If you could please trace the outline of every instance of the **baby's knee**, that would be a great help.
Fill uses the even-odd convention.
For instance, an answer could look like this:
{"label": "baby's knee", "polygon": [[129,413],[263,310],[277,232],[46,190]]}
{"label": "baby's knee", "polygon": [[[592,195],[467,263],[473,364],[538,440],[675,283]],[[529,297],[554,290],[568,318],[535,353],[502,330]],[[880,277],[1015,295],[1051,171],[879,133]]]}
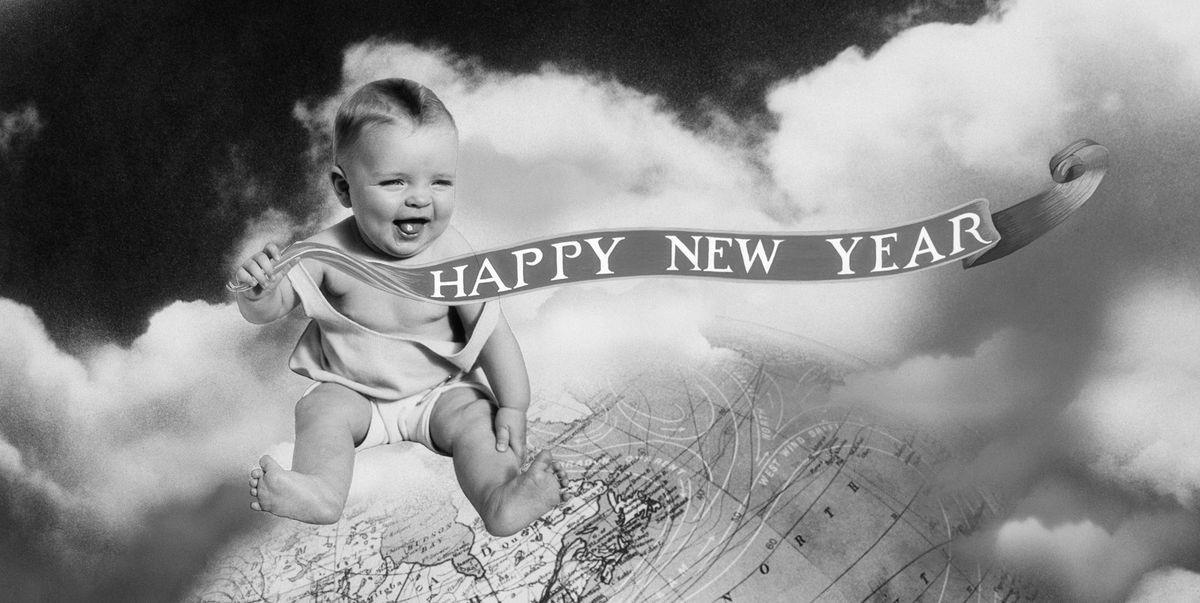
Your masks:
{"label": "baby's knee", "polygon": [[435,428],[440,427],[456,432],[467,430],[479,425],[491,425],[493,418],[493,408],[490,402],[480,397],[472,390],[464,388],[449,392],[439,401],[431,421],[431,426]]}
{"label": "baby's knee", "polygon": [[295,408],[295,419],[298,425],[305,424],[310,424],[316,421],[337,420],[353,421],[365,412],[369,412],[366,408],[367,400],[359,394],[343,386],[330,383],[322,383],[297,401]]}
{"label": "baby's knee", "polygon": [[298,400],[295,406],[294,414],[297,424],[301,424],[308,423],[325,413],[322,410],[323,405],[321,399],[311,395],[307,395]]}
{"label": "baby's knee", "polygon": [[491,424],[493,415],[493,408],[490,402],[476,396],[470,396],[459,404],[453,418],[456,423],[463,425],[469,425],[478,423]]}

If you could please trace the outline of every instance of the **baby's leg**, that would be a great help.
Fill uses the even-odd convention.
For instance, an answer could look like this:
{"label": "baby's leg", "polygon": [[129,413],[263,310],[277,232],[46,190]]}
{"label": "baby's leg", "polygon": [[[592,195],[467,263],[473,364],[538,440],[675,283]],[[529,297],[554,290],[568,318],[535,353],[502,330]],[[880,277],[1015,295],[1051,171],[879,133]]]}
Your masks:
{"label": "baby's leg", "polygon": [[457,478],[464,493],[481,517],[488,532],[496,536],[506,536],[518,532],[566,499],[566,474],[553,460],[549,451],[542,451],[524,473],[520,472],[520,460],[510,446],[504,453],[496,450],[493,423],[495,410],[491,403],[478,397],[478,393],[469,388],[456,388],[443,394],[434,409],[430,421],[431,436],[436,447],[451,454]]}
{"label": "baby's leg", "polygon": [[309,523],[324,524],[335,523],[340,519],[351,481],[356,443],[365,437],[371,418],[371,406],[367,398],[341,385],[323,382],[298,401],[295,410],[296,439],[291,471],[285,470],[269,455],[262,456],[259,467],[251,471],[251,494],[255,499],[251,508]]}

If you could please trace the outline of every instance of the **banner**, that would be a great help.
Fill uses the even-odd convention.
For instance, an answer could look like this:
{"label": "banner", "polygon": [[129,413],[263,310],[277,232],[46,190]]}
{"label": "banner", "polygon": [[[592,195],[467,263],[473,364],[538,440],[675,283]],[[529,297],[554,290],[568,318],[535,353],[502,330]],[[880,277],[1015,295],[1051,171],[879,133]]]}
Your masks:
{"label": "banner", "polygon": [[[960,261],[966,269],[999,259],[1025,246],[1063,221],[1092,195],[1106,171],[1108,154],[1105,147],[1083,138],[1052,157],[1049,168],[1055,185],[1040,194],[992,214],[987,200],[979,199],[917,222],[880,229],[825,233],[756,233],[670,229],[624,229],[570,234],[472,254],[422,266],[405,268],[361,260],[330,246],[304,242],[289,246],[276,264],[275,273],[285,272],[296,261],[305,257],[328,263],[384,291],[432,302],[450,304],[477,302],[546,287],[613,278],[679,276],[764,281],[834,281],[896,275]],[[236,291],[250,288],[231,281],[229,289]]]}

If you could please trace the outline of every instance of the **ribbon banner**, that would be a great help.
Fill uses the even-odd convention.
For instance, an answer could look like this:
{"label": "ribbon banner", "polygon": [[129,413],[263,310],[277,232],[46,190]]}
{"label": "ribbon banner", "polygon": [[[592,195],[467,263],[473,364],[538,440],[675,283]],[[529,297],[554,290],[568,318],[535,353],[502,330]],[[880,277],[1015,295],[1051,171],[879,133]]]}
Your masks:
{"label": "ribbon banner", "polygon": [[[744,233],[666,229],[633,229],[587,232],[534,241],[515,246],[480,252],[418,267],[400,267],[358,259],[330,246],[304,242],[291,245],[278,260],[273,274],[285,273],[295,261],[305,257],[328,263],[373,286],[398,295],[443,304],[478,302],[550,286],[613,278],[665,276],[683,276],[762,281],[837,281],[900,274],[960,261],[968,269],[1012,254],[1061,223],[1094,193],[1107,168],[1108,152],[1103,146],[1083,138],[1052,157],[1049,170],[1056,184],[1040,194],[992,214],[986,200],[978,199],[924,220],[891,228],[831,233]],[[234,291],[247,290],[248,285],[232,282],[227,286]]]}

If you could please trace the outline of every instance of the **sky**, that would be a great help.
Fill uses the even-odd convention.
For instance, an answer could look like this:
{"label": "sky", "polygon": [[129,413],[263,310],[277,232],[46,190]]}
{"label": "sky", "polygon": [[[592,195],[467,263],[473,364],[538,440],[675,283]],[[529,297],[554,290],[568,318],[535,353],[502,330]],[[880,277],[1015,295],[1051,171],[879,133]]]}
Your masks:
{"label": "sky", "polygon": [[0,469],[0,589],[26,595],[158,600],[185,592],[203,560],[233,535],[257,525],[246,506],[243,473],[258,455],[291,440],[291,404],[307,384],[283,363],[304,324],[294,317],[261,328],[242,321],[221,287],[240,260],[267,241],[293,241],[343,216],[326,183],[331,112],[352,89],[377,77],[406,76],[432,87],[456,115],[462,150],[456,222],[477,247],[500,246],[566,232],[627,227],[669,227],[770,232],[862,229],[912,222],[981,196],[1001,208],[1049,187],[1049,156],[1082,136],[1109,147],[1111,167],[1092,200],[1056,231],[1001,261],[967,271],[951,267],[864,282],[791,285],[652,279],[544,290],[506,299],[504,308],[526,353],[536,394],[543,395],[654,356],[711,354],[700,330],[714,316],[747,319],[797,333],[872,362],[833,392],[834,399],[978,434],[978,453],[945,479],[1002,486],[1013,507],[975,545],[1007,564],[1036,574],[1067,600],[1163,600],[1163,593],[1200,593],[1200,443],[1191,435],[1200,419],[1200,211],[1195,210],[1200,150],[1200,4],[1147,1],[786,3],[551,3],[310,5],[301,9],[216,2],[126,3],[6,0],[0,4]]}

